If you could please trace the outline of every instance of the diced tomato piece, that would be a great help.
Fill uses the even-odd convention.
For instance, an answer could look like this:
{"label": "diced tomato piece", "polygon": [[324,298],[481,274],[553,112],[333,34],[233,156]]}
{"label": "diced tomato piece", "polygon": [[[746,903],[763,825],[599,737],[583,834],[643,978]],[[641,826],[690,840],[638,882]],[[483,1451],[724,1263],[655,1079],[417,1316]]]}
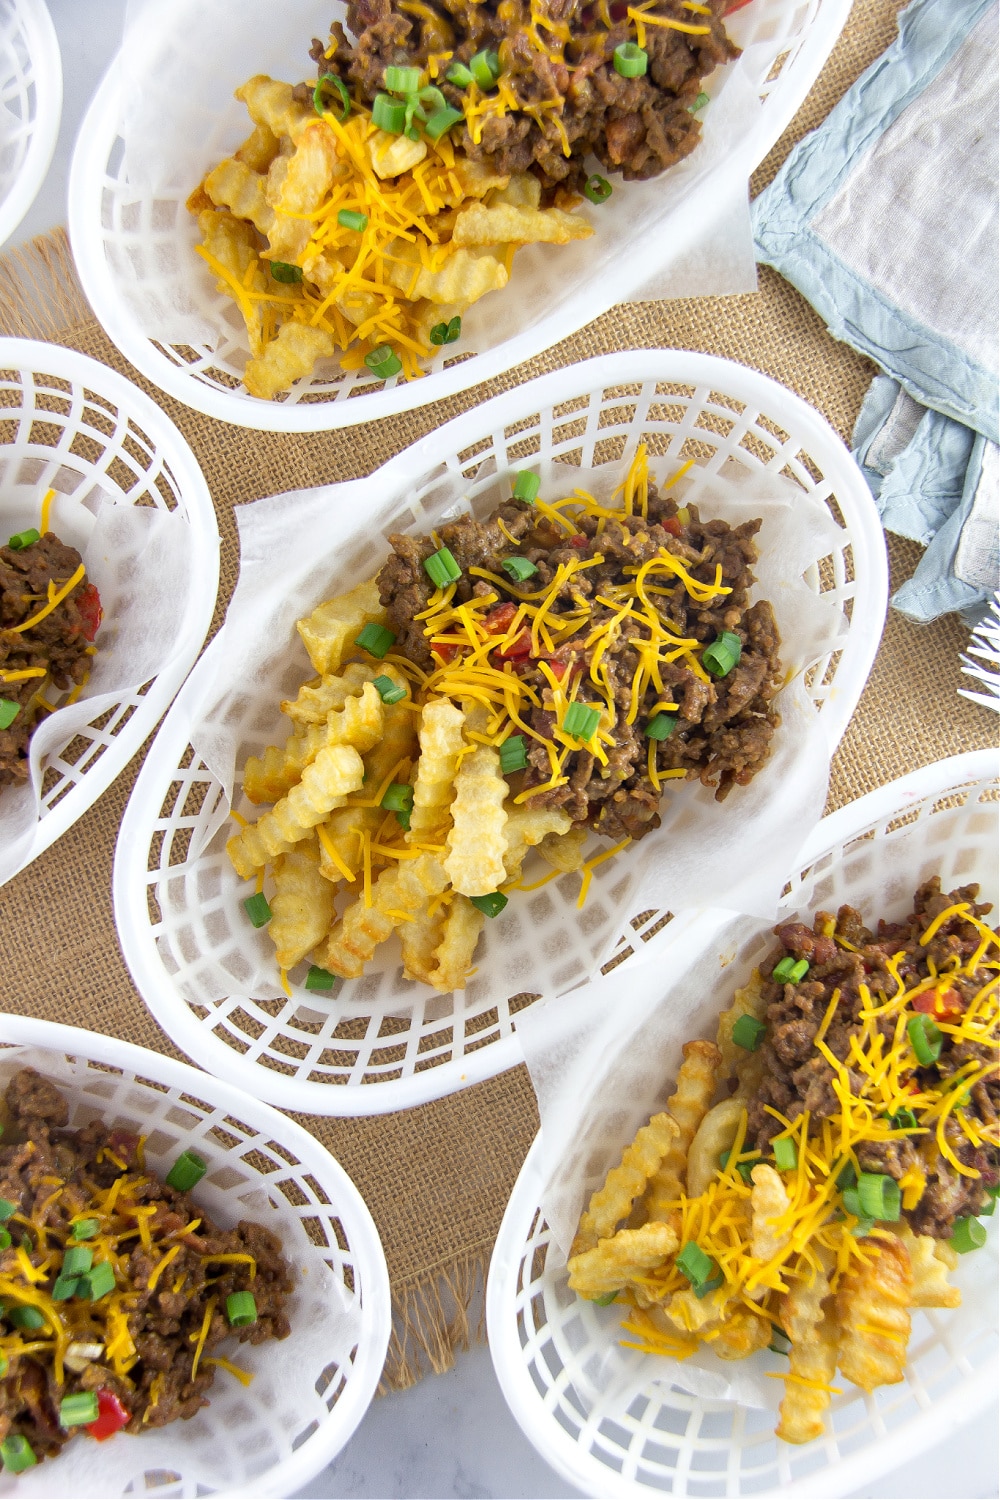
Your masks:
{"label": "diced tomato piece", "polygon": [[664,519],[661,523],[664,529],[670,534],[675,537],[680,537],[682,534],[682,525],[675,515]]}
{"label": "diced tomato piece", "polygon": [[950,989],[939,995],[932,990],[916,996],[912,1002],[914,1010],[926,1014],[940,1017],[961,1015],[964,1007],[960,994],[955,989]]}
{"label": "diced tomato piece", "polygon": [[581,549],[587,545],[588,539],[587,534],[579,533],[569,537],[570,545]]}
{"label": "diced tomato piece", "polygon": [[731,14],[736,11],[744,7],[752,1],[750,0],[734,0],[733,4],[729,5],[725,13],[727,15]]}
{"label": "diced tomato piece", "polygon": [[531,654],[531,640],[530,631],[523,629],[518,632],[513,641],[503,647],[498,647],[495,652],[496,656],[502,660],[518,661],[528,658]]}
{"label": "diced tomato piece", "polygon": [[103,613],[98,589],[92,584],[88,583],[82,590],[77,598],[76,602],[81,616],[83,632],[86,639],[92,642],[95,638],[103,618]]}
{"label": "diced tomato piece", "polygon": [[482,621],[483,627],[489,634],[503,634],[508,630],[516,612],[517,606],[512,602],[508,601],[495,606],[487,612]]}
{"label": "diced tomato piece", "polygon": [[440,665],[445,665],[452,661],[457,654],[459,649],[456,645],[449,643],[440,643],[438,644],[432,644],[430,649],[432,654]]}
{"label": "diced tomato piece", "polygon": [[86,1429],[97,1441],[105,1441],[124,1428],[130,1420],[130,1413],[115,1394],[107,1388],[101,1388],[97,1390],[98,1416],[94,1422],[87,1424]]}

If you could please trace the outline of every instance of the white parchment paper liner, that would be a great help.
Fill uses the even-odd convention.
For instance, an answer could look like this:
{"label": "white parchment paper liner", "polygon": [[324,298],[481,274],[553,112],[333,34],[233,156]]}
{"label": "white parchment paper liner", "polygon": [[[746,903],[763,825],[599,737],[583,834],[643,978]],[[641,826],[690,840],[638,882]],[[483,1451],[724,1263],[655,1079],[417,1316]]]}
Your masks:
{"label": "white parchment paper liner", "polygon": [[[90,677],[79,699],[41,720],[30,741],[30,783],[0,792],[0,885],[17,871],[29,851],[40,812],[40,798],[47,757],[60,752],[99,715],[158,674],[173,652],[173,639],[168,623],[183,613],[189,586],[187,560],[191,529],[182,515],[157,507],[115,503],[111,496],[92,489],[84,496],[57,494],[51,508],[50,529],[81,552],[89,580],[99,589],[104,618],[96,637]],[[18,495],[16,491],[0,500],[0,530],[3,538],[38,524],[38,492]]]}
{"label": "white parchment paper liner", "polygon": [[[292,1331],[288,1338],[256,1346],[233,1341],[216,1351],[255,1375],[250,1388],[240,1390],[240,1403],[272,1402],[293,1413],[296,1426],[304,1426],[311,1410],[321,1422],[327,1415],[327,1407],[315,1387],[316,1372],[333,1363],[348,1364],[362,1334],[362,1312],[309,1239],[301,1219],[291,1211],[281,1194],[257,1190],[224,1193],[210,1182],[211,1173],[196,1187],[195,1197],[222,1227],[232,1227],[241,1216],[256,1219],[278,1235],[297,1284],[285,1305]],[[233,1485],[212,1430],[211,1406],[222,1407],[233,1378],[220,1368],[209,1394],[209,1408],[192,1419],[138,1435],[118,1434],[113,1441],[100,1444],[77,1439],[56,1460],[49,1460],[17,1476],[17,1494],[45,1499],[57,1495],[101,1497],[121,1493],[142,1474],[160,1470],[167,1476],[177,1471],[180,1448],[186,1486],[196,1481],[213,1492]],[[0,1060],[0,1090],[19,1067],[32,1066],[62,1089],[70,1103],[70,1127],[78,1128],[98,1117],[113,1125],[115,1120],[89,1099],[78,1105],[73,1095],[78,1075],[62,1053],[20,1045],[6,1050]],[[172,1163],[150,1159],[149,1167],[163,1175]]]}
{"label": "white parchment paper liner", "polygon": [[[802,680],[804,669],[838,642],[846,625],[837,607],[817,595],[802,581],[804,573],[829,553],[840,531],[825,507],[779,476],[756,476],[733,460],[718,476],[695,469],[677,485],[677,495],[699,504],[703,517],[721,517],[733,523],[762,516],[755,596],[771,599],[784,644],[783,658],[790,680],[778,698],[782,719],[771,758],[749,787],[735,789],[722,805],[699,783],[678,783],[661,800],[663,826],[626,851],[616,864],[623,876],[605,923],[608,950],[631,914],[654,906],[677,911],[724,900],[731,908],[770,917],[776,908],[785,871],[825,804],[830,748]],[[393,495],[373,504],[370,483],[358,483],[287,493],[237,509],[242,570],[223,630],[211,649],[215,672],[192,710],[191,743],[232,799],[246,698],[261,697],[258,722],[274,721],[273,740],[282,744],[290,729],[279,713],[273,689],[277,662],[301,663],[299,682],[311,674],[294,623],[321,602],[359,582],[344,566],[360,505],[369,513],[365,530],[370,537],[393,527],[400,501]],[[581,486],[607,502],[622,477],[619,464],[588,470],[551,462],[540,468],[542,497],[559,498]],[[502,943],[486,923],[468,993],[478,1003],[505,998],[513,991]],[[242,992],[270,999],[282,994],[267,932],[248,930],[240,954],[254,969]],[[233,993],[233,976],[207,962],[184,980],[184,995],[205,1004]],[[435,520],[468,508],[462,482],[449,475],[435,495]],[[192,859],[224,842],[225,803],[189,853]],[[475,502],[481,517],[509,493],[510,476],[502,475]],[[377,951],[369,972],[399,965],[391,944]],[[168,881],[159,895],[167,904],[173,899]],[[425,533],[426,521],[410,529]],[[666,477],[653,462],[654,477]],[[349,1009],[350,985],[342,998]]]}
{"label": "white parchment paper liner", "polygon": [[[129,0],[118,73],[122,80],[122,132],[127,180],[140,199],[189,194],[224,154],[231,153],[250,131],[245,108],[232,102],[233,91],[259,72],[295,84],[316,71],[307,52],[313,36],[327,37],[332,18],[343,18],[347,8],[336,0],[282,0],[280,24],[249,25],[244,0],[147,0]],[[498,297],[488,296],[463,315],[463,348],[483,351],[529,327],[550,310],[563,289],[584,279],[618,275],[630,246],[637,216],[661,211],[681,201],[697,183],[724,163],[755,121],[762,105],[751,76],[752,47],[744,60],[718,70],[705,82],[712,101],[705,111],[702,139],[691,155],[668,172],[643,184],[615,180],[614,197],[609,207],[580,206],[597,231],[592,240],[563,247],[528,247],[516,257],[510,286]],[[756,272],[746,183],[740,191],[719,200],[717,213],[703,220],[697,241],[676,265],[668,262],[652,280],[626,294],[626,301],[755,291]],[[187,287],[210,274],[193,251],[199,235],[192,216],[180,236],[190,247],[190,278],[171,276],[156,282],[124,256],[116,264],[116,276],[138,324],[149,338],[169,344],[216,345],[220,329],[198,309]],[[738,14],[728,24],[736,41],[745,20]],[[220,116],[232,117],[221,137],[217,128]]]}

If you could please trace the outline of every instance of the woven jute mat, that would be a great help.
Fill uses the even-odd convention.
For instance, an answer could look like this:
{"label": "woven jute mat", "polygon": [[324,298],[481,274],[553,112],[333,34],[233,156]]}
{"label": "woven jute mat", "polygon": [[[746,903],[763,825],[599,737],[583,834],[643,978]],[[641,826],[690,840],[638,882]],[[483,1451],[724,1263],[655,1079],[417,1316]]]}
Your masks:
{"label": "woven jute mat", "polygon": [[[394,1296],[395,1326],[383,1386],[396,1389],[450,1365],[455,1351],[483,1332],[471,1317],[506,1201],[539,1121],[527,1072],[520,1068],[452,1097],[405,1113],[364,1120],[303,1119],[349,1171],[373,1213],[386,1251]],[[778,277],[763,270],[757,295],[623,305],[529,364],[463,395],[377,424],[310,436],[250,434],[194,413],[149,390],[180,427],[202,465],[216,505],[222,538],[222,577],[216,628],[235,583],[238,561],[233,506],[275,492],[338,481],[367,472],[456,413],[540,373],[605,352],[635,348],[687,348],[725,356],[767,373],[805,398],[847,439],[874,367],[831,338],[804,299]],[[100,801],[57,844],[0,891],[0,969],[3,1008],[108,1033],[168,1054],[178,1055],[137,997],[117,947],[110,893],[113,850],[120,821],[143,751]],[[968,635],[954,617],[920,628],[892,612],[870,682],[833,765],[831,809],[925,762],[993,743],[997,723],[988,711],[955,696],[961,681],[958,658]],[[79,290],[65,236],[59,231],[0,261],[0,332],[68,344],[144,383],[104,337]],[[756,192],[771,180],[793,143],[817,124],[894,35],[897,0],[857,0],[848,27],[800,114],[753,180]],[[893,588],[912,573],[919,549],[890,538]]]}

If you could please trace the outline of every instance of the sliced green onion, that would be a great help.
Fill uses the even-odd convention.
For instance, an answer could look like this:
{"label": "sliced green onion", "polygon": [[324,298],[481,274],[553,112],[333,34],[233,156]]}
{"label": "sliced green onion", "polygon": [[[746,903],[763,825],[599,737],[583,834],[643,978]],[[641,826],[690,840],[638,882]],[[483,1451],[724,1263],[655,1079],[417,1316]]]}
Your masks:
{"label": "sliced green onion", "polygon": [[583,195],[593,204],[598,205],[607,201],[612,194],[613,190],[612,186],[607,179],[597,173],[590,175],[583,186]]}
{"label": "sliced green onion", "polygon": [[846,1211],[856,1217],[862,1216],[859,1193],[856,1184],[843,1187],[841,1195],[844,1207]]}
{"label": "sliced green onion", "polygon": [[782,1330],[774,1328],[771,1341],[767,1347],[773,1353],[787,1356],[791,1348],[791,1342]]}
{"label": "sliced green onion", "polygon": [[254,1297],[249,1291],[237,1291],[228,1295],[226,1299],[226,1314],[231,1327],[243,1327],[253,1325],[257,1320],[257,1309]]}
{"label": "sliced green onion", "polygon": [[32,1306],[23,1305],[14,1307],[8,1310],[5,1315],[7,1320],[12,1326],[25,1330],[35,1330],[46,1326],[46,1320],[40,1311]]}
{"label": "sliced green onion", "polygon": [[321,75],[314,90],[313,97],[314,108],[317,114],[322,115],[325,111],[323,100],[323,85],[329,83],[339,95],[343,107],[337,118],[341,121],[346,120],[350,111],[351,103],[350,95],[343,81],[335,74],[328,73]]}
{"label": "sliced green onion", "polygon": [[0,1445],[0,1458],[5,1469],[12,1473],[22,1472],[37,1464],[38,1460],[26,1438],[20,1434],[11,1434]]}
{"label": "sliced green onion", "polygon": [[355,640],[354,643],[378,659],[383,659],[396,640],[395,634],[383,626],[374,622],[368,622]]}
{"label": "sliced green onion", "polygon": [[272,278],[281,283],[289,284],[303,282],[303,272],[301,268],[295,265],[280,261],[272,260],[270,266]]}
{"label": "sliced green onion", "polygon": [[414,94],[420,87],[420,68],[390,65],[385,68],[383,79],[385,88],[394,93],[405,94]]}
{"label": "sliced green onion", "polygon": [[340,209],[337,217],[339,226],[357,232],[362,232],[367,228],[369,220],[367,215],[361,212],[347,209]]}
{"label": "sliced green onion", "polygon": [[[752,1183],[752,1171],[754,1166],[759,1163],[755,1160],[742,1161],[738,1160],[734,1164],[734,1168],[748,1185]],[[720,1153],[719,1160],[720,1167],[724,1170],[728,1170],[732,1154],[732,1149]],[[753,1154],[759,1157],[759,1152]]]}
{"label": "sliced green onion", "polygon": [[5,730],[11,725],[18,715],[20,711],[20,705],[13,701],[0,698],[0,730]]}
{"label": "sliced green onion", "polygon": [[432,106],[435,111],[448,108],[448,101],[440,89],[433,85],[427,85],[419,90],[418,97],[421,103]]}
{"label": "sliced green onion", "polygon": [[266,925],[271,919],[271,910],[267,899],[262,892],[258,892],[243,901],[243,905],[251,924],[258,929]]}
{"label": "sliced green onion", "polygon": [[462,112],[450,106],[434,111],[426,121],[425,132],[432,141],[437,141],[456,124],[464,119]]}
{"label": "sliced green onion", "polygon": [[51,1294],[53,1302],[68,1300],[77,1295],[79,1288],[80,1276],[60,1274],[54,1283]]}
{"label": "sliced green onion", "polygon": [[731,1035],[734,1043],[747,1051],[755,1051],[766,1033],[766,1024],[752,1015],[745,1014],[740,1016],[733,1026]]}
{"label": "sliced green onion", "polygon": [[924,1014],[917,1014],[907,1024],[907,1034],[919,1064],[928,1067],[939,1059],[942,1048],[942,1034],[939,1028],[930,1017]]}
{"label": "sliced green onion", "polygon": [[6,1223],[18,1210],[18,1206],[14,1203],[4,1198],[0,1198],[0,1223]]}
{"label": "sliced green onion", "polygon": [[862,1217],[858,1222],[850,1231],[852,1237],[859,1238],[865,1237],[869,1235],[874,1227],[875,1221],[871,1219]]}
{"label": "sliced green onion", "polygon": [[600,709],[578,702],[573,702],[567,707],[561,727],[566,734],[585,742],[591,739],[600,722]]}
{"label": "sliced green onion", "polygon": [[402,363],[395,351],[389,345],[381,345],[365,355],[365,364],[375,375],[384,380],[389,379],[398,374],[402,368]]}
{"label": "sliced green onion", "polygon": [[613,65],[619,75],[628,78],[646,75],[648,64],[648,55],[644,49],[632,42],[624,42],[615,47],[613,54]]}
{"label": "sliced green onion", "polygon": [[165,1178],[166,1184],[177,1191],[184,1192],[188,1191],[198,1183],[207,1171],[207,1164],[203,1158],[192,1150],[185,1150],[178,1157]]}
{"label": "sliced green onion", "polygon": [[487,917],[494,918],[503,910],[508,903],[508,899],[503,893],[496,891],[482,896],[470,897],[471,904],[484,913]]}
{"label": "sliced green onion", "polygon": [[613,1303],[618,1295],[618,1290],[614,1290],[603,1295],[588,1299],[595,1305],[602,1306],[607,1306]]}
{"label": "sliced green onion", "polygon": [[428,575],[438,588],[445,588],[448,583],[457,581],[461,576],[461,570],[450,550],[446,547],[442,547],[424,561],[423,566]]}
{"label": "sliced green onion", "polygon": [[703,665],[718,678],[724,678],[739,662],[742,650],[742,644],[739,636],[732,632],[724,631],[719,634],[714,642],[706,648],[702,655]]}
{"label": "sliced green onion", "polygon": [[858,1178],[857,1191],[862,1214],[866,1217],[889,1222],[898,1220],[900,1216],[901,1202],[901,1193],[898,1183],[889,1174],[862,1172]]}
{"label": "sliced green onion", "polygon": [[93,1301],[97,1301],[115,1289],[115,1277],[112,1265],[107,1261],[99,1262],[88,1275],[80,1278],[79,1289],[79,1295],[86,1297]]}
{"label": "sliced green onion", "polygon": [[796,960],[789,955],[782,959],[775,967],[772,972],[772,978],[779,983],[797,983],[808,973],[809,965],[805,959]]}
{"label": "sliced green onion", "polygon": [[510,735],[501,744],[499,748],[500,766],[501,773],[505,775],[526,768],[528,763],[524,735]]}
{"label": "sliced green onion", "polygon": [[953,1231],[949,1243],[954,1250],[961,1254],[968,1253],[983,1246],[987,1237],[987,1230],[975,1217],[965,1217],[954,1220]]}
{"label": "sliced green onion", "polygon": [[96,1421],[98,1416],[98,1399],[96,1391],[80,1391],[63,1397],[60,1403],[59,1414],[60,1426],[65,1429],[75,1426],[81,1426]]}
{"label": "sliced green onion", "polygon": [[78,1276],[91,1270],[93,1263],[93,1250],[87,1245],[75,1245],[66,1249],[60,1272],[60,1276]]}
{"label": "sliced green onion", "polygon": [[675,1260],[676,1266],[695,1287],[703,1285],[717,1269],[713,1261],[698,1245],[695,1241],[690,1241],[685,1244]]}
{"label": "sliced green onion", "polygon": [[515,478],[513,493],[514,498],[532,504],[537,497],[540,489],[540,479],[538,475],[530,471],[519,471]]}
{"label": "sliced green onion", "polygon": [[836,1186],[842,1190],[856,1188],[857,1182],[857,1174],[853,1162],[848,1161],[841,1170],[836,1180]]}
{"label": "sliced green onion", "polygon": [[913,1129],[918,1128],[918,1121],[914,1112],[907,1108],[903,1108],[888,1116],[888,1122],[893,1129]]}
{"label": "sliced green onion", "polygon": [[495,87],[500,71],[500,64],[498,54],[494,51],[487,49],[483,49],[472,56],[468,65],[474,81],[484,91],[488,91]]}
{"label": "sliced green onion", "polygon": [[697,96],[692,106],[690,106],[688,112],[694,114],[701,110],[709,101],[710,96],[702,90]]}
{"label": "sliced green onion", "polygon": [[319,966],[311,965],[305,980],[305,989],[314,992],[328,992],[333,988],[336,981],[336,976]]}
{"label": "sliced green onion", "polygon": [[9,538],[8,545],[12,551],[19,551],[40,540],[40,534],[37,529],[31,528],[15,534]]}
{"label": "sliced green onion", "polygon": [[81,1241],[93,1238],[98,1232],[100,1228],[100,1221],[96,1218],[84,1218],[73,1224],[71,1233],[74,1240]]}
{"label": "sliced green onion", "polygon": [[997,1204],[997,1199],[995,1195],[988,1194],[984,1203],[978,1211],[980,1215],[984,1217],[991,1216],[996,1212]]}
{"label": "sliced green onion", "polygon": [[4,1228],[0,1228],[0,1250],[4,1250],[10,1247],[12,1243],[12,1236],[8,1230]]}
{"label": "sliced green onion", "polygon": [[409,831],[411,826],[411,809],[404,809],[395,811],[396,820],[405,831]]}
{"label": "sliced green onion", "polygon": [[645,730],[645,736],[658,741],[666,740],[672,734],[678,722],[678,717],[661,711],[652,718],[647,724]]}
{"label": "sliced green onion", "polygon": [[700,1300],[710,1293],[723,1285],[724,1277],[720,1271],[711,1279],[697,1285],[693,1288],[696,1296]]}
{"label": "sliced green onion", "polygon": [[411,811],[413,804],[413,785],[401,783],[391,783],[387,788],[380,803],[381,808],[388,811]]}
{"label": "sliced green onion", "polygon": [[537,567],[526,558],[518,555],[513,555],[502,560],[501,567],[515,582],[522,583],[539,572]]}
{"label": "sliced green onion", "polygon": [[456,61],[451,64],[446,71],[445,76],[448,81],[457,87],[464,88],[473,82],[473,74],[463,63]]}
{"label": "sliced green onion", "polygon": [[433,345],[440,346],[455,342],[461,336],[461,316],[457,315],[450,320],[434,325],[430,331],[430,340]]}
{"label": "sliced green onion", "polygon": [[788,1137],[782,1137],[771,1141],[776,1167],[782,1171],[794,1170],[798,1164],[797,1147],[795,1141]]}
{"label": "sliced green onion", "polygon": [[383,675],[375,678],[373,684],[379,694],[381,700],[384,704],[391,705],[401,701],[407,697],[407,688],[394,682],[392,678]]}
{"label": "sliced green onion", "polygon": [[383,93],[377,93],[372,106],[372,123],[378,129],[391,134],[402,134],[406,125],[406,106],[402,101],[396,100]]}

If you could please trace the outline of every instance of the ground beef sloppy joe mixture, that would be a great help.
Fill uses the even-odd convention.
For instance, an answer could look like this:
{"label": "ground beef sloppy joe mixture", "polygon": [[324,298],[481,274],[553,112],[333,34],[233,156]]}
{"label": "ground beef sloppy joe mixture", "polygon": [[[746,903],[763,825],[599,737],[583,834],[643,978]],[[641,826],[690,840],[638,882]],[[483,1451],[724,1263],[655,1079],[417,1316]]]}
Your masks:
{"label": "ground beef sloppy joe mixture", "polygon": [[144,1164],[142,1138],[95,1120],[79,1130],[68,1129],[69,1106],[57,1088],[30,1068],[19,1071],[7,1087],[3,1138],[0,1147],[0,1306],[0,1449],[6,1468],[20,1470],[51,1456],[82,1430],[101,1441],[121,1430],[136,1433],[194,1415],[204,1405],[219,1364],[231,1364],[215,1352],[224,1341],[259,1343],[289,1335],[285,1304],[293,1283],[277,1237],[259,1224],[241,1220],[233,1230],[219,1230],[178,1183],[197,1181],[206,1166],[195,1152],[183,1151],[162,1183]]}

